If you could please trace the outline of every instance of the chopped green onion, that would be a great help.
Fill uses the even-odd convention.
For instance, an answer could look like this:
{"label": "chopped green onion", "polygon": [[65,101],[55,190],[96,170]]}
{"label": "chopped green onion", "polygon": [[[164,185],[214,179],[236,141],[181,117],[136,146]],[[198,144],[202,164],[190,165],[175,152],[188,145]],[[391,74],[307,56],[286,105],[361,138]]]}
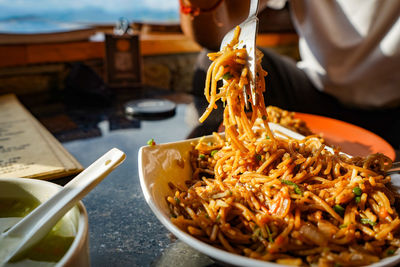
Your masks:
{"label": "chopped green onion", "polygon": [[361,202],[361,197],[360,196],[356,196],[355,199],[355,201],[357,204]]}
{"label": "chopped green onion", "polygon": [[210,154],[213,158],[214,156],[218,151],[219,150],[215,150],[211,151],[211,154]]}
{"label": "chopped green onion", "polygon": [[221,216],[219,213],[216,218],[217,223],[220,219],[221,217]]}
{"label": "chopped green onion", "polygon": [[148,140],[147,143],[149,146],[153,146],[156,145],[156,144],[153,138],[152,138]]}
{"label": "chopped green onion", "polygon": [[348,225],[349,224],[343,224],[338,227],[341,229],[346,228]]}
{"label": "chopped green onion", "polygon": [[302,195],[302,192],[300,188],[299,187],[295,187],[294,191],[295,191],[296,194]]}
{"label": "chopped green onion", "polygon": [[370,224],[371,226],[375,226],[377,223],[367,218],[361,218],[360,220],[362,224]]}
{"label": "chopped green onion", "polygon": [[234,76],[228,72],[226,73],[221,77],[225,80],[228,80],[232,78]]}
{"label": "chopped green onion", "polygon": [[387,256],[388,254],[390,256],[394,254],[395,252],[396,251],[392,249],[388,249],[390,250],[387,250],[386,254],[387,252]]}
{"label": "chopped green onion", "polygon": [[345,210],[342,206],[337,204],[338,205],[333,206],[334,211],[340,215],[343,216],[344,214]]}
{"label": "chopped green onion", "polygon": [[203,154],[199,154],[199,158],[201,159],[205,159],[205,155]]}
{"label": "chopped green onion", "polygon": [[268,136],[266,136],[266,139],[270,139],[270,137]]}
{"label": "chopped green onion", "polygon": [[303,193],[299,186],[295,183],[291,181],[287,180],[283,180],[285,179],[281,180],[281,182],[287,185],[294,186],[294,192],[297,194],[302,195]]}
{"label": "chopped green onion", "polygon": [[361,188],[357,186],[358,187],[354,187],[352,191],[356,196],[361,196],[363,192],[362,192]]}
{"label": "chopped green onion", "polygon": [[270,243],[273,243],[274,241],[272,237],[271,231],[270,230],[267,224],[265,224],[265,227],[267,231],[268,235],[268,239]]}
{"label": "chopped green onion", "polygon": [[178,204],[180,203],[180,199],[176,197],[174,197],[174,199],[177,205]]}
{"label": "chopped green onion", "polygon": [[281,182],[287,185],[296,186],[297,186],[297,184],[293,182],[288,180],[282,179]]}

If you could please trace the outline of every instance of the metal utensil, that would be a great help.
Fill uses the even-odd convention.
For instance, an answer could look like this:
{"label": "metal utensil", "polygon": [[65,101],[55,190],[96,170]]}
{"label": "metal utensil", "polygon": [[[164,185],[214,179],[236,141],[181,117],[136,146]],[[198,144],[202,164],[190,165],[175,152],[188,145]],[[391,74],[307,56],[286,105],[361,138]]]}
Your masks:
{"label": "metal utensil", "polygon": [[61,218],[80,200],[88,193],[99,183],[125,159],[125,154],[120,150],[113,148],[93,163],[63,187],[64,188],[48,200],[40,205],[6,232],[0,234],[0,266],[1,266],[13,259],[42,239]]}
{"label": "metal utensil", "polygon": [[387,172],[388,175],[399,173],[400,173],[400,161],[396,162],[394,162],[393,161],[392,166]]}
{"label": "metal utensil", "polygon": [[[289,137],[297,140],[301,140],[306,137],[302,135],[287,128],[275,123],[268,123],[270,128],[276,136],[280,137],[285,138]],[[398,160],[397,162],[393,162],[391,168],[385,173],[388,175],[397,174],[395,173],[400,173],[400,163]],[[334,153],[334,151],[331,147],[327,146],[324,148],[332,153]],[[339,154],[343,154],[349,157],[353,157],[352,156],[346,153],[342,152]]]}
{"label": "metal utensil", "polygon": [[[253,105],[257,105],[258,97],[256,91],[256,36],[258,29],[258,21],[257,14],[258,10],[259,2],[258,0],[251,0],[250,5],[249,14],[247,19],[239,25],[241,29],[238,47],[241,48],[246,48],[247,54],[248,54],[247,63],[249,71],[250,79],[248,89],[247,86],[244,87],[243,94],[247,108],[248,98],[248,90],[250,90]],[[235,27],[225,35],[222,41],[220,46],[221,50],[231,41],[234,35]]]}

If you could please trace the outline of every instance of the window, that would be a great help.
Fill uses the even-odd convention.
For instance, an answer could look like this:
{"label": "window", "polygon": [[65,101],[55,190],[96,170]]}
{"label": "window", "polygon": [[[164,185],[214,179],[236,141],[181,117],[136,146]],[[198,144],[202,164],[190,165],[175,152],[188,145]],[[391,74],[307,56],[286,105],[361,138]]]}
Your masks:
{"label": "window", "polygon": [[70,29],[73,30],[77,25],[88,24],[113,24],[119,20],[119,18],[124,17],[130,21],[141,22],[179,22],[179,0],[0,0],[0,32],[26,33],[47,32],[61,31]]}

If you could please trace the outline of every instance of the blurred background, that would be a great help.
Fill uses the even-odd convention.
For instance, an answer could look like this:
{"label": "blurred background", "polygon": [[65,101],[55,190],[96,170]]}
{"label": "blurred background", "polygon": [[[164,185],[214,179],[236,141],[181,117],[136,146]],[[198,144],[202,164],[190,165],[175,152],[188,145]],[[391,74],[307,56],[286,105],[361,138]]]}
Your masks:
{"label": "blurred background", "polygon": [[[146,0],[129,0],[106,1],[74,0],[62,1],[0,0],[0,71],[0,93],[15,93],[26,104],[31,101],[30,94],[47,93],[58,95],[66,90],[65,80],[75,63],[84,64],[97,74],[101,80],[105,77],[105,56],[104,33],[112,33],[121,16],[129,21],[134,34],[139,36],[142,77],[141,84],[177,92],[190,92],[195,62],[202,47],[191,38],[183,34],[180,24],[180,1]],[[297,36],[294,32],[286,9],[278,11],[270,10],[277,23],[272,23],[260,28],[260,35],[258,39],[258,45],[274,49],[297,59]]]}
{"label": "blurred background", "polygon": [[[2,11],[0,15],[1,31],[9,31],[16,27],[26,31],[30,29],[29,24],[34,30],[35,22],[50,20],[61,22],[98,23],[102,24],[109,23],[114,23],[116,19],[122,16],[132,21],[169,22],[179,22],[179,1],[148,0],[144,1],[136,0],[120,0],[112,1],[100,0],[96,1],[84,0],[63,0],[59,1],[43,0],[38,1],[26,0],[18,0],[14,1],[6,0],[0,2],[0,7]],[[45,28],[39,27],[37,31],[50,30]],[[21,28],[22,24],[28,27]]]}

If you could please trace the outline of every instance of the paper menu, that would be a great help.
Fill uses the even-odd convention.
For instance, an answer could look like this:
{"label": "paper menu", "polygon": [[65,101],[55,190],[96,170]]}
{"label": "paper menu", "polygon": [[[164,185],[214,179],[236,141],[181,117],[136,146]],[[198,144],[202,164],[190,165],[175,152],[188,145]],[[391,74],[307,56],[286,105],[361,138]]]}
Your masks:
{"label": "paper menu", "polygon": [[9,94],[0,96],[0,177],[28,177],[48,180],[78,173],[83,169],[81,165],[43,125],[37,120],[32,115],[18,100],[15,95]]}

